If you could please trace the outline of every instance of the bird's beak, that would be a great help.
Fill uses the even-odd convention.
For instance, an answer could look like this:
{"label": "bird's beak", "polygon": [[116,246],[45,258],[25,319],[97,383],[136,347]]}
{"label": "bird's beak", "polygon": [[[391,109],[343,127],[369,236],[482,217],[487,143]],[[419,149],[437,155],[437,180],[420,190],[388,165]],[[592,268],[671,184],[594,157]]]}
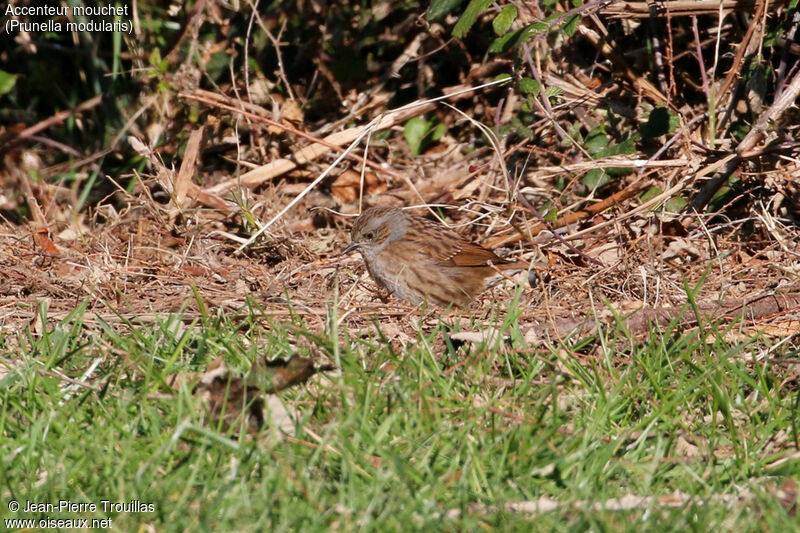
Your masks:
{"label": "bird's beak", "polygon": [[355,250],[360,247],[359,243],[355,242],[351,242],[341,253],[340,255],[345,255]]}

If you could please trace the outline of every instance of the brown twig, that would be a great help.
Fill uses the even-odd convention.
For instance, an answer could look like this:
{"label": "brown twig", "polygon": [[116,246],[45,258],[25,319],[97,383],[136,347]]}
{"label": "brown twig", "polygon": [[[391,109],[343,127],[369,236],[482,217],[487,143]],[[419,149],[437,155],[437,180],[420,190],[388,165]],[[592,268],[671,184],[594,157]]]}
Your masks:
{"label": "brown twig", "polygon": [[672,110],[677,111],[665,95],[664,95],[651,83],[636,73],[620,53],[594,30],[586,26],[581,24],[577,28],[581,35],[587,39],[607,58],[611,61],[617,71],[621,72],[633,85],[636,89],[640,91],[650,100],[656,104],[663,104],[667,106]]}
{"label": "brown twig", "polygon": [[[549,229],[554,233],[554,228],[560,228],[594,216],[634,196],[651,182],[637,180],[624,189],[599,202],[592,204],[586,208],[560,217],[551,225],[547,223],[541,223],[529,229],[529,234],[534,236],[542,231]],[[486,246],[491,249],[517,242],[522,239],[522,235],[514,234],[515,235],[504,236],[493,239],[486,243]]]}
{"label": "brown twig", "polygon": [[[201,94],[207,91],[199,91],[195,94],[180,93],[179,97],[200,102],[216,108],[223,109],[245,116],[253,121],[270,125],[289,132],[297,136],[311,141],[316,144],[341,153],[345,151],[341,146],[327,140],[316,137],[294,127],[219,101],[217,97],[213,99]],[[237,179],[227,181],[207,189],[207,192],[220,193],[230,189],[241,183],[246,186],[257,186],[264,180],[259,178],[259,170],[265,167],[260,167],[249,172]],[[365,164],[379,171],[391,174],[396,174],[379,163],[365,160],[356,154],[350,153],[348,157],[360,163]],[[306,147],[296,152],[295,160],[303,160],[310,147]],[[296,167],[296,163],[286,160],[290,169]]]}
{"label": "brown twig", "polygon": [[72,109],[60,111],[49,117],[23,130],[15,137],[0,147],[0,156],[13,146],[25,139],[34,136],[40,132],[64,121],[69,117],[93,108],[102,102],[102,95],[97,95],[82,103]]}
{"label": "brown twig", "polygon": [[[800,94],[800,72],[798,72],[784,91],[772,105],[759,118],[751,130],[737,146],[732,156],[693,198],[686,210],[688,212],[700,212],[738,166],[743,159],[745,154],[753,150],[756,144],[764,138],[773,125],[788,108],[792,106]],[[682,221],[685,227],[691,223],[691,219],[688,217]]]}
{"label": "brown twig", "polygon": [[[686,306],[680,306],[665,308],[641,308],[623,319],[626,328],[634,335],[645,333],[653,325],[662,328],[683,314],[689,314],[681,321],[681,326],[687,327],[697,325],[698,321],[733,320],[740,317],[753,321],[800,308],[800,293],[786,290],[779,293],[775,292],[755,297],[742,302],[728,301],[718,303],[697,305],[700,317],[693,315]],[[581,320],[566,320],[549,326],[534,326],[529,332],[539,337],[550,336],[563,338],[570,334],[583,336],[593,334],[596,330],[599,318],[593,315]],[[611,316],[607,322],[617,319]]]}
{"label": "brown twig", "polygon": [[[718,14],[721,6],[723,12],[738,11],[751,11],[756,4],[758,0],[667,0],[662,2],[655,2],[655,13],[651,12],[651,2],[618,2],[601,9],[600,14],[615,18],[629,17],[640,18],[655,16],[661,17],[670,14],[674,17],[678,17],[694,15],[714,15]],[[775,0],[772,5],[785,5],[787,0]]]}
{"label": "brown twig", "polygon": [[742,41],[736,48],[736,53],[730,69],[727,73],[724,81],[717,95],[718,100],[724,96],[740,73],[743,59],[756,29],[762,22],[766,7],[766,0],[758,0],[756,11]]}
{"label": "brown twig", "polygon": [[[249,106],[244,102],[237,102],[240,107],[220,102],[224,97],[205,91],[196,91],[195,94],[179,93],[180,97],[196,101],[243,115],[255,121],[271,125],[313,142],[314,144],[303,148],[294,153],[291,160],[284,158],[276,160],[248,172],[239,177],[228,180],[206,189],[208,193],[219,194],[238,186],[255,187],[266,181],[291,170],[332,150],[343,154],[348,151],[341,146],[358,138],[364,132],[364,126],[359,126],[329,135],[324,140],[286,124],[280,123],[258,114],[242,109]],[[400,110],[390,112],[373,127],[375,131],[388,128],[435,109],[438,104],[435,100],[406,105]],[[367,160],[349,151],[345,156],[398,179],[407,180],[405,176],[384,165]],[[466,97],[476,87],[461,85],[444,89],[443,93],[451,100],[457,100]]]}

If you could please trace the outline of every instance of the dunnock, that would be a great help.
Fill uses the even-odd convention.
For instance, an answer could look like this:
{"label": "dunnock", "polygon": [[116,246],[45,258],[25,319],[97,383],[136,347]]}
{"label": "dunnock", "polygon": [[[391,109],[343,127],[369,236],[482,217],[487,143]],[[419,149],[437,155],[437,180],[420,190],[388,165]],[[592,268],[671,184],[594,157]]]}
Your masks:
{"label": "dunnock", "polygon": [[467,305],[485,286],[486,279],[500,270],[528,269],[527,263],[506,261],[493,252],[469,241],[457,233],[439,224],[408,213],[396,207],[374,207],[366,210],[356,219],[351,232],[351,242],[342,253],[358,250],[364,258],[368,271],[377,284],[398,297],[417,305],[425,300],[443,307],[453,304],[459,306]]}

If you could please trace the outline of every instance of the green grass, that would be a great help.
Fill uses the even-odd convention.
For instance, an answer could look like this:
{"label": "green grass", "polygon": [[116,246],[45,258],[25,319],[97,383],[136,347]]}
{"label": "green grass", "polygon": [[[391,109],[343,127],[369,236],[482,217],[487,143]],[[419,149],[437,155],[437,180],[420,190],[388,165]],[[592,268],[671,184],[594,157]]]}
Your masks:
{"label": "green grass", "polygon": [[[45,307],[39,310],[46,327],[0,336],[0,355],[18,365],[0,380],[0,513],[3,518],[112,518],[114,530],[129,531],[151,523],[158,530],[314,531],[318,529],[396,531],[418,530],[621,531],[791,531],[799,528],[777,491],[800,473],[797,459],[773,467],[770,463],[796,450],[798,403],[797,385],[775,361],[792,355],[788,347],[754,363],[768,340],[728,341],[725,326],[704,324],[704,331],[671,327],[634,341],[620,327],[603,330],[600,336],[559,346],[528,346],[513,320],[498,321],[510,338],[490,346],[454,346],[442,340],[452,328],[445,317],[436,328],[417,328],[417,339],[402,349],[388,347],[376,321],[373,336],[354,338],[344,331],[313,336],[298,316],[283,324],[260,319],[256,305],[234,316],[171,315],[152,322],[98,321],[79,307],[63,321],[48,320]],[[279,393],[284,403],[298,410],[296,438],[277,442],[266,430],[257,439],[235,430],[224,434],[205,422],[201,402],[186,385],[175,391],[167,385],[174,374],[201,370],[220,353],[232,368],[244,371],[257,359],[299,355],[336,359],[337,351],[342,370]],[[56,502],[61,499],[98,504],[95,513],[11,513],[9,501]],[[556,499],[561,505],[553,511],[531,514],[506,509],[508,503]],[[154,512],[104,513],[100,501],[154,503]],[[79,378],[96,359],[100,363],[89,380],[98,390],[76,387],[53,373]],[[625,510],[608,509],[613,499],[633,496],[654,498]],[[680,490],[688,499],[674,507],[657,503]]]}

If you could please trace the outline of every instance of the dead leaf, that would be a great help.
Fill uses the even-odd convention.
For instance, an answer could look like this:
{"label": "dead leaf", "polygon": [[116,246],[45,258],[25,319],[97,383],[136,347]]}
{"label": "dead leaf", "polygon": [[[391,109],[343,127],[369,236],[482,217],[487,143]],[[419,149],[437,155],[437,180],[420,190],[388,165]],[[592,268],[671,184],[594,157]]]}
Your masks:
{"label": "dead leaf", "polygon": [[49,236],[47,228],[38,228],[33,235],[34,242],[38,248],[42,250],[42,252],[50,256],[59,256],[59,251]]}
{"label": "dead leaf", "polygon": [[223,431],[239,427],[242,423],[246,423],[248,432],[252,434],[258,433],[264,426],[265,419],[264,408],[264,402],[257,387],[246,385],[241,377],[234,376],[229,372],[217,370],[212,371],[215,375],[210,381],[203,379],[195,389],[194,393],[207,401],[207,410],[213,427],[218,428]]}
{"label": "dead leaf", "polygon": [[295,355],[287,360],[279,359],[264,361],[264,364],[253,368],[248,377],[248,383],[259,387],[264,392],[272,394],[297,384],[307,381],[310,377],[319,372],[333,370],[333,366],[327,365],[315,368],[313,359],[300,357]]}
{"label": "dead leaf", "polygon": [[[302,125],[304,119],[304,115],[301,109],[295,101],[290,99],[285,101],[280,105],[279,118],[275,118],[272,120],[277,120],[284,124],[295,127]],[[285,131],[281,128],[270,125],[267,130],[272,134],[280,134]],[[275,114],[274,110],[276,106],[273,109],[273,117]]]}
{"label": "dead leaf", "polygon": [[705,256],[698,248],[687,239],[681,238],[675,238],[669,245],[667,249],[663,253],[661,259],[667,262],[675,261],[684,263],[697,261]]}
{"label": "dead leaf", "polygon": [[[274,393],[304,381],[317,372],[334,369],[329,365],[315,367],[312,359],[293,356],[287,360],[279,359],[256,365],[246,376],[236,376],[226,366],[222,358],[218,357],[209,364],[207,371],[201,374],[193,391],[195,395],[202,398],[206,403],[206,410],[212,426],[222,431],[228,431],[246,424],[248,433],[255,434],[269,427],[279,439],[285,434],[294,435],[296,414],[291,408],[287,408]],[[171,380],[170,385],[177,390],[182,385],[197,379],[198,374],[184,373]],[[266,401],[262,396],[267,393]]]}
{"label": "dead leaf", "polygon": [[[345,169],[336,179],[331,186],[331,192],[340,202],[345,203],[353,202],[358,199],[361,188],[361,174],[351,169]],[[364,179],[364,192],[368,194],[378,194],[386,191],[386,183],[382,180],[373,172],[365,172]]]}
{"label": "dead leaf", "polygon": [[676,454],[685,457],[689,458],[693,458],[697,457],[698,453],[698,447],[690,443],[682,436],[678,436],[675,450]]}
{"label": "dead leaf", "polygon": [[488,328],[480,331],[466,331],[454,333],[450,335],[450,339],[462,342],[469,342],[475,344],[481,343],[486,344],[495,344],[501,335],[500,331],[492,328]]}
{"label": "dead leaf", "polygon": [[173,200],[179,209],[188,207],[185,203],[186,196],[196,170],[199,152],[204,129],[201,125],[199,128],[192,131],[186,146],[183,159],[176,178],[174,186],[174,195]]}

